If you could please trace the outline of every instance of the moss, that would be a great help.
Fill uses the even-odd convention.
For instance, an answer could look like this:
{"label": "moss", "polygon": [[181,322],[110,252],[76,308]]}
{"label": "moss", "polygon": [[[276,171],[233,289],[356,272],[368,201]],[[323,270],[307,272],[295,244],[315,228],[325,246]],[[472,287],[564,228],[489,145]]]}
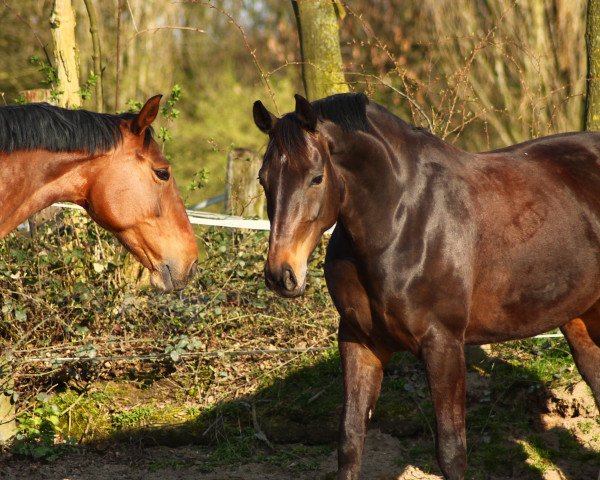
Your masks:
{"label": "moss", "polygon": [[306,63],[303,69],[303,73],[308,99],[312,101],[332,94],[348,92],[348,86],[345,82],[339,40],[339,26],[333,2],[323,1],[319,2],[305,1],[298,4],[302,35],[301,35],[303,59]]}

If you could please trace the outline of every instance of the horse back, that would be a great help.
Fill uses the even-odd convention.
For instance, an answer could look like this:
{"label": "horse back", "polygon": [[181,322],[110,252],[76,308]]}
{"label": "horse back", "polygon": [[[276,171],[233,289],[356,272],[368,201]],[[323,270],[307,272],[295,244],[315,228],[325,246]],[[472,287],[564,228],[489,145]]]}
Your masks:
{"label": "horse back", "polygon": [[587,208],[600,213],[600,133],[592,132],[574,132],[543,137],[501,149],[477,155],[482,162],[482,171],[487,176],[496,176],[507,197],[522,196],[526,191],[539,197],[565,196],[564,202],[574,208]]}

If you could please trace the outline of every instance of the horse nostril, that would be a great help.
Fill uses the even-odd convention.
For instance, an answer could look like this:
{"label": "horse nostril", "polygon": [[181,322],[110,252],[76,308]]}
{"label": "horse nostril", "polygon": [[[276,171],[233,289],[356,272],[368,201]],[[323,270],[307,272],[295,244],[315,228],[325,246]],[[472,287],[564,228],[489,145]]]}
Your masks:
{"label": "horse nostril", "polygon": [[286,267],[283,272],[282,281],[283,285],[286,290],[290,291],[294,290],[297,286],[297,281],[295,276],[291,268],[287,267]]}
{"label": "horse nostril", "polygon": [[267,284],[271,284],[273,283],[273,279],[272,274],[269,268],[268,269],[268,265],[265,264],[264,270],[264,274],[265,280],[267,283]]}
{"label": "horse nostril", "polygon": [[189,271],[188,275],[188,279],[191,279],[196,276],[198,269],[198,262],[196,259],[192,264]]}

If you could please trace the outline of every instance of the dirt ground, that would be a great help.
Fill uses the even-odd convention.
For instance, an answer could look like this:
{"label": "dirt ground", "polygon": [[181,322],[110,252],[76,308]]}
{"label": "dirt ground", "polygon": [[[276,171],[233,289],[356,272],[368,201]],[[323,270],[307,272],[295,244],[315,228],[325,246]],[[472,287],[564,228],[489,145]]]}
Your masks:
{"label": "dirt ground", "polygon": [[[292,480],[335,479],[336,451],[324,455],[318,460],[318,467],[310,471],[293,471],[293,465],[289,463],[288,468],[261,463],[254,463],[233,467],[224,467],[209,473],[202,473],[202,467],[206,455],[202,448],[193,446],[173,448],[164,447],[140,448],[124,445],[117,448],[112,448],[100,453],[86,451],[69,453],[50,463],[4,457],[4,465],[0,467],[0,477],[4,480],[190,480]],[[366,440],[361,480],[440,480],[441,476],[425,473],[417,467],[398,465],[397,459],[401,440],[377,430],[371,430]],[[556,470],[549,470],[539,475],[540,480],[600,480],[595,467],[591,466],[574,474]],[[482,474],[481,479],[500,480],[519,477],[512,476],[489,476]]]}
{"label": "dirt ground", "polygon": [[[208,446],[151,446],[111,441],[101,447],[89,445],[69,450],[52,462],[33,460],[8,453],[0,454],[0,480],[251,480],[334,480],[337,460],[333,444],[328,444],[306,456],[302,453],[290,454],[281,459],[281,453],[301,452],[305,444],[292,444],[288,441],[278,441],[260,462],[219,466],[207,472],[211,452]],[[587,386],[580,381],[563,388],[550,390],[540,397],[516,395],[510,402],[519,404],[526,420],[518,427],[518,411],[512,421],[504,422],[501,436],[495,440],[499,450],[487,462],[495,467],[494,473],[483,471],[485,462],[476,463],[474,453],[479,447],[478,442],[486,442],[485,435],[471,435],[468,480],[600,480],[600,425],[597,408]],[[385,423],[380,421],[381,431],[376,424],[368,433],[363,456],[362,480],[428,480],[441,478],[434,456],[432,431],[428,429],[393,435],[387,432]],[[486,379],[472,373],[468,377],[469,389],[476,398],[483,398],[490,387]],[[521,455],[511,455],[501,448],[507,445],[520,446]],[[528,445],[535,444],[541,448],[533,452]],[[416,445],[421,445],[422,452],[415,451]],[[322,430],[324,426],[310,426]]]}
{"label": "dirt ground", "polygon": [[[43,463],[6,458],[2,479],[7,480],[143,480],[276,480],[292,478],[298,480],[333,478],[336,467],[336,452],[325,455],[319,460],[319,466],[316,470],[307,472],[292,472],[288,469],[266,464],[248,464],[236,467],[224,468],[212,473],[202,473],[200,467],[204,459],[204,453],[200,447],[186,447],[170,448],[164,447],[142,448],[124,447],[120,449],[111,449],[100,454],[87,452],[68,454],[51,463]],[[381,480],[438,479],[442,477],[426,474],[414,467],[400,467],[394,463],[400,446],[400,440],[376,430],[371,430],[367,438],[364,457],[362,480]]]}

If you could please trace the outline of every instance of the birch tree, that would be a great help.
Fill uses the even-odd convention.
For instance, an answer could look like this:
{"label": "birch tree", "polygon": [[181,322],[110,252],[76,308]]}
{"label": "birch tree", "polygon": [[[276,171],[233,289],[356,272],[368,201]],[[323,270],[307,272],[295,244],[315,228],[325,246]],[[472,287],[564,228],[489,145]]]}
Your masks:
{"label": "birch tree", "polygon": [[81,106],[81,101],[79,81],[79,62],[75,32],[75,14],[70,0],[54,0],[50,21],[54,48],[54,54],[59,83],[58,89],[60,90],[59,100],[58,105],[69,108],[77,108]]}

